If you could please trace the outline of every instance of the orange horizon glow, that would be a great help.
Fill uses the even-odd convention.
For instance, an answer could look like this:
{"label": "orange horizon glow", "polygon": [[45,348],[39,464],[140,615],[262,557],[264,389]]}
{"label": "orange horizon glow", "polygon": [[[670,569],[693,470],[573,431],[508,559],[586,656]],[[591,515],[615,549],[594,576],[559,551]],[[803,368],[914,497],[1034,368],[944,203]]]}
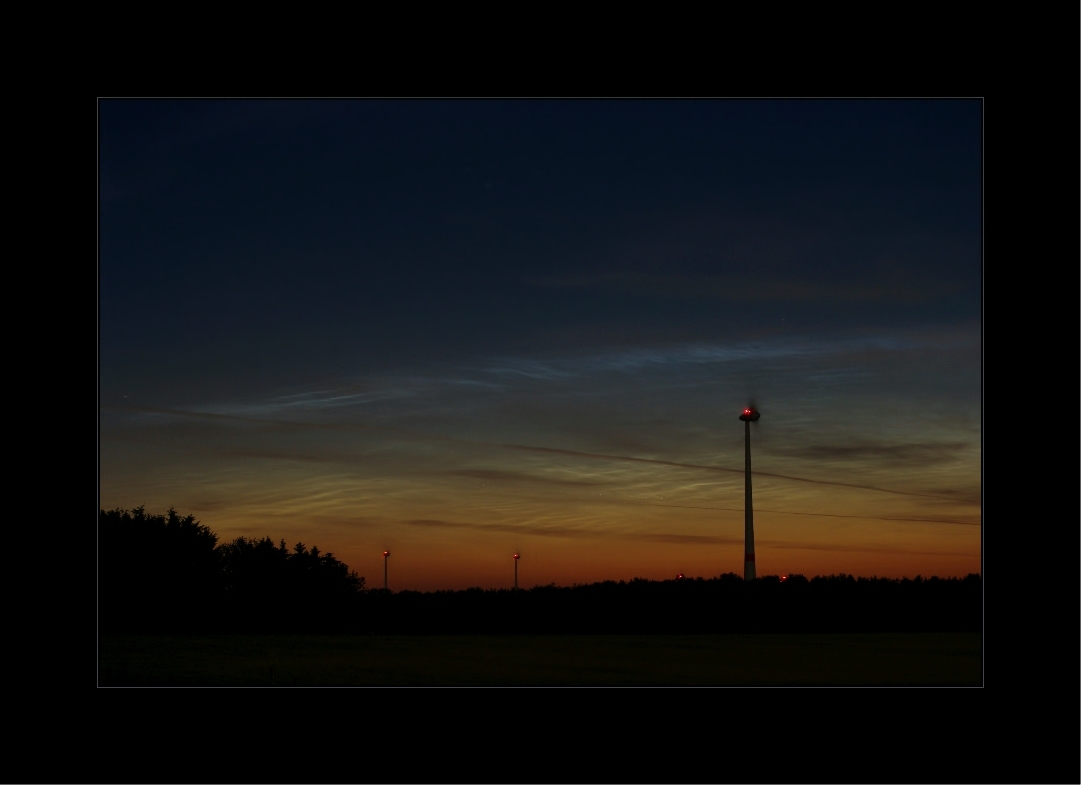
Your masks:
{"label": "orange horizon glow", "polygon": [[[392,549],[396,554],[395,588],[421,590],[506,587],[513,584],[513,571],[501,566],[511,540],[529,540],[530,564],[518,575],[522,588],[640,578],[663,580],[677,574],[710,577],[729,572],[742,574],[744,551],[741,475],[703,481],[693,470],[669,469],[650,479],[651,468],[620,468],[616,473],[627,488],[621,492],[607,484],[601,493],[587,485],[552,496],[543,481],[529,482],[522,476],[497,483],[469,478],[429,478],[430,486],[416,478],[380,482],[381,494],[371,493],[369,485],[344,477],[328,478],[296,464],[272,466],[266,477],[233,478],[238,499],[230,504],[212,503],[204,487],[201,494],[173,486],[138,500],[153,511],[175,506],[181,513],[193,513],[225,542],[243,535],[314,544],[335,555],[371,582]],[[979,499],[977,494],[951,502],[932,498],[896,496],[855,488],[807,488],[796,482],[755,476],[755,549],[759,574],[849,574],[868,577],[962,576],[981,572]],[[117,493],[101,494],[104,508],[125,507]],[[583,469],[581,481],[596,481],[599,473]],[[658,481],[647,496],[641,485],[652,479]]]}

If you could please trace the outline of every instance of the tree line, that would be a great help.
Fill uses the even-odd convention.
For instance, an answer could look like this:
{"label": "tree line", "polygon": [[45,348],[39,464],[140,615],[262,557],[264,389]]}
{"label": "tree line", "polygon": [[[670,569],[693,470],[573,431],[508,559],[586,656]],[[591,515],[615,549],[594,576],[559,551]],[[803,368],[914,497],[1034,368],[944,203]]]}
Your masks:
{"label": "tree line", "polygon": [[857,578],[850,575],[762,577],[748,583],[732,572],[708,579],[610,581],[565,587],[541,586],[526,590],[388,591],[366,588],[365,579],[329,553],[298,543],[241,537],[219,544],[217,535],[190,515],[181,517],[173,508],[161,516],[140,509],[99,511],[98,590],[99,628],[104,632],[206,632],[471,633],[641,633],[979,631],[982,627],[982,588],[981,577],[911,579]]}
{"label": "tree line", "polygon": [[358,600],[364,589],[364,579],[331,554],[298,542],[289,549],[284,541],[240,537],[219,545],[217,535],[190,515],[182,517],[173,508],[163,515],[151,515],[141,507],[131,510],[100,511],[98,549],[98,604],[100,629],[107,631],[159,631],[330,628],[355,615]]}

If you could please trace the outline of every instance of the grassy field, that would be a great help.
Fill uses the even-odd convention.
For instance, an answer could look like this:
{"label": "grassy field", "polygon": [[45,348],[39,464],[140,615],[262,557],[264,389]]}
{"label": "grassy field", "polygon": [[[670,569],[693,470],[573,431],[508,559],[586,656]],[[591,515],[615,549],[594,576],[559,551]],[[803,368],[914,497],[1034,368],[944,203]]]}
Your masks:
{"label": "grassy field", "polygon": [[551,636],[101,636],[99,651],[99,685],[104,686],[585,686],[765,686],[878,685],[979,686],[981,678],[981,639],[978,633],[763,635]]}

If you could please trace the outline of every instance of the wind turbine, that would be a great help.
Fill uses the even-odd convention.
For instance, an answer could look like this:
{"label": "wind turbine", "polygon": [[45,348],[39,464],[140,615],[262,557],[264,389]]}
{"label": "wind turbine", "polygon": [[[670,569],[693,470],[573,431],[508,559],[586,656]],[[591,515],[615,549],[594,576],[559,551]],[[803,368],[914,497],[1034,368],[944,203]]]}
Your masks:
{"label": "wind turbine", "polygon": [[388,591],[387,572],[387,566],[389,555],[389,551],[385,550],[382,555],[384,562],[384,591]]}
{"label": "wind turbine", "polygon": [[743,409],[739,419],[745,422],[745,545],[744,578],[746,582],[756,578],[754,545],[751,467],[750,424],[759,420],[760,414],[751,403]]}
{"label": "wind turbine", "polygon": [[513,556],[514,564],[514,587],[516,591],[518,588],[518,561],[520,557],[519,553],[515,552]]}

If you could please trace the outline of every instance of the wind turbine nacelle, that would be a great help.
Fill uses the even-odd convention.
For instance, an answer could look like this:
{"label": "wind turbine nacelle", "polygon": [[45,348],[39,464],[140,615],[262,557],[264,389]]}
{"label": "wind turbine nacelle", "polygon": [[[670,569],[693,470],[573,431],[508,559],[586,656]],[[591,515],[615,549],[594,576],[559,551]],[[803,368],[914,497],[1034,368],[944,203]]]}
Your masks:
{"label": "wind turbine nacelle", "polygon": [[745,421],[756,421],[760,418],[760,414],[757,410],[750,408],[745,408],[739,417],[740,420]]}

